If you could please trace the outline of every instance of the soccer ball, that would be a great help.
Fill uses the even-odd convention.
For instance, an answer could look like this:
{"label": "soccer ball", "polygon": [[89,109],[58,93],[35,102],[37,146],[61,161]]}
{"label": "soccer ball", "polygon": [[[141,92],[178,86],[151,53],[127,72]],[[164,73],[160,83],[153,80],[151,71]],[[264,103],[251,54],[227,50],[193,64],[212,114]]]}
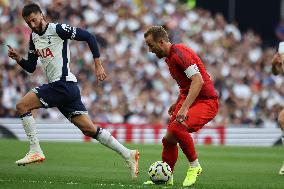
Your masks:
{"label": "soccer ball", "polygon": [[150,178],[150,180],[156,184],[162,184],[168,181],[170,178],[172,174],[171,168],[170,167],[166,162],[160,161],[156,161],[151,165],[149,169],[148,174]]}

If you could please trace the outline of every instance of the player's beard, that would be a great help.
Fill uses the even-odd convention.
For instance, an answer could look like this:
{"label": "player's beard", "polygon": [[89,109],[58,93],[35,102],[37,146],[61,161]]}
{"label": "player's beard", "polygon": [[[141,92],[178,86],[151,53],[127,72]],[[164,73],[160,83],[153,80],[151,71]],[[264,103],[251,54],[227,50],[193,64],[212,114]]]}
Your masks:
{"label": "player's beard", "polygon": [[160,50],[156,50],[155,55],[156,53],[156,56],[160,59],[164,57],[165,56],[162,50],[158,49]]}
{"label": "player's beard", "polygon": [[43,32],[45,28],[43,28],[43,19],[42,19],[37,27],[36,27],[32,29],[35,33],[39,34]]}

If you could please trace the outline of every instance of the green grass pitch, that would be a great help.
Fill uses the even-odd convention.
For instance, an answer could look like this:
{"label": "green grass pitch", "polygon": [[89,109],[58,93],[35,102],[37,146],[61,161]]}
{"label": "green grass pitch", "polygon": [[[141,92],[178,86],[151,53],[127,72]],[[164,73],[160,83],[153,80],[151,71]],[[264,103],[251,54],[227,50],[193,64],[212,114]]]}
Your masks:
{"label": "green grass pitch", "polygon": [[[58,189],[86,189],[90,188],[94,189],[98,188],[103,189],[125,188],[129,189],[136,188],[183,188],[182,184],[188,165],[185,157],[181,151],[179,151],[179,158],[176,167],[174,177],[174,186],[154,185],[156,186],[142,186],[143,181],[147,180],[147,170],[151,163],[160,159],[161,149],[161,145],[126,145],[131,148],[139,148],[140,154],[139,179],[135,182],[131,181],[126,167],[122,158],[114,152],[106,148],[99,144],[89,143],[57,142],[42,142],[41,145],[47,158],[45,162],[41,164],[36,164],[18,167],[13,163],[27,153],[28,143],[14,140],[1,140],[0,141],[0,189],[7,189]],[[284,147],[227,147],[205,146],[197,146],[200,161],[204,170],[198,179],[197,183],[191,188],[198,189],[284,189],[284,176],[279,176],[278,172],[284,158]]]}

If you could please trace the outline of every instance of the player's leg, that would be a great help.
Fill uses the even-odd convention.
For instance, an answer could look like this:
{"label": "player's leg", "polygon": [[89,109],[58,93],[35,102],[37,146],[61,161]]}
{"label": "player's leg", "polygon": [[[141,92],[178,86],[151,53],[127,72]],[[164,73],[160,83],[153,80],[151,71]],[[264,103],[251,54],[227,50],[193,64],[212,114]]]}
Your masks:
{"label": "player's leg", "polygon": [[175,120],[170,127],[176,138],[183,152],[186,156],[189,162],[189,167],[186,178],[183,183],[183,186],[190,186],[195,183],[197,178],[202,171],[202,169],[198,160],[193,140],[190,134],[191,132],[195,132],[202,128],[203,126],[215,117],[218,111],[218,100],[202,100],[192,105],[189,110],[187,114],[188,118],[185,122],[180,123]]}
{"label": "player's leg", "polygon": [[136,178],[138,173],[138,156],[139,154],[137,150],[129,150],[115,139],[107,130],[96,127],[91,120],[87,114],[87,110],[81,100],[80,91],[76,83],[70,82],[57,82],[57,87],[61,87],[60,89],[65,91],[62,100],[67,101],[67,103],[61,104],[62,103],[57,103],[58,108],[65,117],[66,117],[82,131],[86,135],[94,138],[107,147],[117,152],[125,159],[131,170],[132,178]]}
{"label": "player's leg", "polygon": [[[45,159],[44,155],[38,143],[37,133],[35,121],[32,116],[31,110],[36,109],[43,107],[47,108],[52,107],[59,103],[66,101],[64,97],[64,92],[65,87],[60,86],[60,81],[52,83],[44,84],[35,88],[25,96],[21,99],[17,105],[17,109],[22,118],[25,131],[31,144],[31,148],[29,152],[26,157],[20,160],[16,162],[19,165],[23,165],[34,162],[41,161]],[[28,156],[28,162],[26,158]]]}
{"label": "player's leg", "polygon": [[284,109],[281,109],[283,110],[279,113],[278,117],[278,121],[280,128],[282,132],[282,138],[281,136],[283,147],[284,145]]}
{"label": "player's leg", "polygon": [[[282,138],[281,136],[282,142],[283,147],[284,145],[284,109],[279,113],[278,117],[278,121],[280,128],[282,132]],[[284,161],[281,168],[279,171],[279,173],[280,175],[284,175]]]}
{"label": "player's leg", "polygon": [[21,118],[23,126],[24,129],[30,144],[30,149],[27,155],[23,158],[17,161],[16,160],[16,164],[21,165],[23,165],[35,162],[42,161],[45,159],[44,155],[39,144],[39,141],[37,135],[37,131],[35,121],[32,115],[31,110],[40,108],[42,105],[39,99],[36,94],[32,91],[30,91],[17,103],[16,108]]}
{"label": "player's leg", "polygon": [[167,163],[170,167],[172,171],[173,172],[174,172],[174,168],[177,161],[178,155],[178,149],[177,142],[173,134],[169,131],[167,131],[166,135],[163,137],[162,142],[163,146],[162,155],[162,160]]}
{"label": "player's leg", "polygon": [[80,92],[76,84],[74,83],[61,83],[61,85],[65,85],[65,89],[66,87],[70,96],[66,96],[65,99],[70,98],[69,103],[67,104],[59,105],[57,106],[61,113],[80,129],[84,135],[89,136],[97,140],[102,144],[117,152],[126,159],[130,157],[131,153],[131,151],[118,142],[107,130],[103,129],[100,128],[93,124],[92,120],[89,118],[88,113],[84,105],[81,100]]}
{"label": "player's leg", "polygon": [[[172,173],[174,172],[175,163],[177,162],[178,154],[178,149],[177,142],[173,134],[168,130],[165,136],[163,137],[162,142],[163,146],[162,155],[162,161],[166,162],[170,167],[172,171]],[[168,185],[173,185],[173,174],[172,175],[170,179],[164,184]],[[156,184],[150,180],[143,183],[145,185],[151,185]]]}
{"label": "player's leg", "polygon": [[84,135],[91,137],[97,140],[102,144],[113,150],[117,152],[125,159],[129,158],[130,156],[130,150],[125,147],[114,138],[107,130],[100,128],[97,126],[93,124],[93,123],[87,114],[83,114],[79,115],[76,115],[71,118],[71,122],[75,125],[81,130]]}
{"label": "player's leg", "polygon": [[[168,163],[172,171],[172,173],[174,173],[174,168],[178,158],[178,150],[177,141],[173,134],[168,129],[167,132],[163,139],[162,140],[163,147],[162,156],[162,160]],[[173,178],[174,178],[173,174],[172,174],[171,178],[165,183],[168,185],[173,185]]]}
{"label": "player's leg", "polygon": [[190,166],[198,167],[200,165],[197,158],[197,153],[196,153],[193,140],[189,132],[187,127],[176,121],[173,121],[168,127],[168,132],[172,133],[177,141],[178,141],[180,147],[187,158],[190,164]]}
{"label": "player's leg", "polygon": [[93,124],[93,123],[87,114],[82,114],[80,115],[76,115],[72,117],[71,118],[71,122],[75,125],[82,131],[84,135],[89,136],[97,140],[102,144],[107,147],[115,151],[119,154],[125,159],[127,164],[130,169],[130,171],[132,179],[136,179],[138,175],[138,164],[139,154],[138,150],[131,150],[127,148],[116,140],[107,130],[100,128],[97,126]]}

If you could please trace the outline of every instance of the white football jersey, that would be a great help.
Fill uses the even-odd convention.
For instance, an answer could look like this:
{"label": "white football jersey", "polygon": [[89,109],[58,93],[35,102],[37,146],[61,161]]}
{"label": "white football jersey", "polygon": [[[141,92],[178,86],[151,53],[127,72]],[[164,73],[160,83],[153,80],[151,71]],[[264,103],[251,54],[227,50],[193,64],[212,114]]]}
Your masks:
{"label": "white football jersey", "polygon": [[64,30],[70,34],[70,38],[62,39],[56,31],[56,26],[59,24],[52,23],[48,23],[48,25],[45,32],[41,35],[32,32],[31,37],[31,42],[34,43],[30,45],[30,49],[29,53],[35,53],[39,57],[42,64],[47,77],[49,83],[54,82],[60,80],[77,82],[76,77],[71,73],[69,65],[70,61],[69,39],[74,39],[76,32],[76,27],[71,27],[65,24],[58,25]]}

